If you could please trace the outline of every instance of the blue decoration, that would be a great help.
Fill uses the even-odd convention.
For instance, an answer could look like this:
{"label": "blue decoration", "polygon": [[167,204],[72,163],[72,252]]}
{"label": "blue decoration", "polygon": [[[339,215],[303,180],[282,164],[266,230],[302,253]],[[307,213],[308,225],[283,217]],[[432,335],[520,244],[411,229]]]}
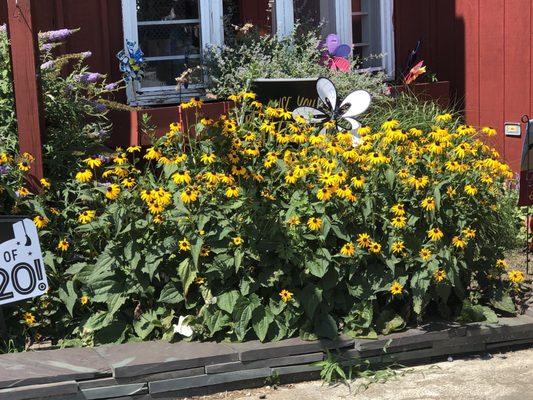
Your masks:
{"label": "blue decoration", "polygon": [[126,40],[127,53],[125,50],[121,50],[117,55],[120,63],[120,70],[123,74],[124,78],[126,82],[136,81],[140,82],[144,76],[146,64],[142,50],[138,47],[136,42],[132,41]]}

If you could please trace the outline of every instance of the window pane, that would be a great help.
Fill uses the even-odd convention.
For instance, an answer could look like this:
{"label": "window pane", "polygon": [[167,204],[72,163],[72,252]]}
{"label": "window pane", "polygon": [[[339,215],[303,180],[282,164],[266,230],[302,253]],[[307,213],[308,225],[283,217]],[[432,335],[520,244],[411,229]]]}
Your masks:
{"label": "window pane", "polygon": [[354,56],[359,56],[363,62],[363,67],[378,67],[382,66],[381,49],[381,33],[380,2],[373,0],[352,0],[352,24],[354,51]]}
{"label": "window pane", "polygon": [[200,26],[197,22],[196,24],[148,25],[139,25],[139,39],[140,45],[146,57],[154,57],[178,55],[200,54]]}
{"label": "window pane", "polygon": [[154,21],[169,20],[192,19],[199,19],[199,11],[198,0],[137,0],[138,21]]}
{"label": "window pane", "polygon": [[322,19],[321,16],[320,0],[294,0],[294,16],[296,21],[299,21],[303,28],[312,29],[316,29],[320,24]]}
{"label": "window pane", "polygon": [[[176,78],[180,76],[186,69],[197,67],[200,63],[200,58],[190,58],[192,59],[155,61],[148,63],[142,83],[143,88],[151,87],[170,86],[176,86]],[[202,83],[201,71],[195,69],[194,72],[189,79],[189,84],[195,84]]]}

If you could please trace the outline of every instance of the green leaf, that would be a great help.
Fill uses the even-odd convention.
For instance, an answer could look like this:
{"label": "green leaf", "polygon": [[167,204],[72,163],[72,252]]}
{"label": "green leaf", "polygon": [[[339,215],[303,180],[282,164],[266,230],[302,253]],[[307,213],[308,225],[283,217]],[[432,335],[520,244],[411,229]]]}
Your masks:
{"label": "green leaf", "polygon": [[94,314],[84,323],[83,329],[89,332],[97,331],[103,328],[109,324],[112,320],[112,316],[108,312],[100,311]]}
{"label": "green leaf", "polygon": [[139,336],[139,338],[143,340],[147,338],[152,332],[155,329],[156,325],[153,320],[157,321],[156,315],[151,312],[149,312],[142,315],[139,320],[134,321],[133,325],[135,333]]}
{"label": "green leaf", "polygon": [[234,330],[238,340],[243,341],[249,329],[249,325],[252,319],[253,311],[259,306],[259,301],[255,296],[250,299],[244,297],[240,297],[237,301],[234,312],[234,316],[235,326]]}
{"label": "green leaf", "polygon": [[252,320],[252,326],[254,331],[261,342],[264,342],[270,325],[274,321],[274,316],[269,309],[262,306],[260,306],[254,310]]}
{"label": "green leaf", "polygon": [[516,308],[514,303],[511,297],[508,293],[503,292],[503,290],[499,290],[495,292],[490,300],[491,305],[498,310],[506,313],[516,315]]}
{"label": "green leaf", "polygon": [[208,316],[205,320],[205,324],[210,332],[211,336],[215,335],[218,332],[222,330],[229,325],[230,321],[230,317],[226,314],[224,314],[221,310],[217,310]]}
{"label": "green leaf", "polygon": [[406,322],[401,316],[397,314],[391,309],[386,309],[379,314],[376,323],[376,327],[381,333],[386,335],[391,333],[402,329],[406,326]]}
{"label": "green leaf", "polygon": [[60,288],[58,292],[59,297],[66,307],[70,315],[73,316],[73,310],[75,305],[78,298],[74,288],[74,284],[72,281],[68,281],[65,285]]}
{"label": "green leaf", "polygon": [[113,321],[107,326],[101,329],[95,333],[95,342],[99,344],[119,344],[125,342],[126,338],[126,334],[128,330],[127,325],[124,321]]}
{"label": "green leaf", "polygon": [[168,282],[162,290],[158,301],[162,303],[173,304],[177,304],[184,300],[183,296],[177,288],[176,283],[172,282]]}
{"label": "green leaf", "polygon": [[191,253],[193,264],[196,269],[198,269],[199,256],[204,242],[202,237],[198,237],[195,242],[191,245]]}
{"label": "green leaf", "polygon": [[235,305],[240,296],[239,292],[235,290],[234,290],[224,293],[223,293],[217,296],[217,306],[221,309],[225,311],[230,314],[232,314],[234,310]]}
{"label": "green leaf", "polygon": [[180,264],[178,268],[178,275],[180,276],[184,291],[185,296],[187,295],[189,287],[197,276],[197,270],[194,266],[192,262],[189,258],[185,258]]}
{"label": "green leaf", "polygon": [[302,290],[301,295],[300,304],[302,304],[305,312],[308,318],[312,318],[318,305],[322,302],[322,289],[312,284],[309,284]]}
{"label": "green leaf", "polygon": [[333,317],[328,313],[321,313],[316,315],[315,322],[315,330],[317,335],[321,338],[327,338],[333,340],[337,339],[338,335],[338,329],[337,324]]}
{"label": "green leaf", "polygon": [[461,322],[465,323],[478,322],[497,323],[498,321],[497,315],[489,308],[480,304],[474,305],[468,300],[464,300],[463,305],[460,316],[458,319]]}
{"label": "green leaf", "polygon": [[413,310],[417,315],[421,315],[426,301],[427,294],[431,281],[431,272],[427,267],[422,269],[418,269],[413,275],[411,282],[411,292],[413,299]]}

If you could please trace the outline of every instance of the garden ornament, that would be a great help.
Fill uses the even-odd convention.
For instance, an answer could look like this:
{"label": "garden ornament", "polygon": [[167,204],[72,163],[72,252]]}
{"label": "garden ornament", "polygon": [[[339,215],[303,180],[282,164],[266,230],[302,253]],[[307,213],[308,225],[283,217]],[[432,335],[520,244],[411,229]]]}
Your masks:
{"label": "garden ornament", "polygon": [[[335,121],[338,131],[351,131],[353,136],[353,146],[356,147],[360,142],[360,137],[357,130],[362,126],[355,118],[365,112],[371,104],[371,94],[364,90],[358,90],[351,93],[341,102],[337,95],[337,91],[333,83],[328,78],[320,78],[317,82],[317,92],[322,104],[321,109],[310,107],[299,107],[293,111],[293,116],[298,116],[303,118],[308,122],[312,124],[323,124],[328,121]],[[321,133],[325,133],[326,129],[324,128]],[[344,121],[349,122],[349,127]]]}
{"label": "garden ornament", "polygon": [[405,78],[404,81],[405,84],[408,85],[415,81],[419,76],[423,75],[427,71],[427,67],[424,65],[424,61],[421,61],[413,67]]}
{"label": "garden ornament", "polygon": [[185,337],[190,337],[193,335],[193,331],[191,327],[187,324],[191,318],[191,316],[180,316],[177,324],[174,325],[174,333],[177,333]]}
{"label": "garden ornament", "polygon": [[342,44],[338,35],[334,34],[331,34],[327,36],[325,43],[325,50],[323,54],[323,61],[331,70],[335,71],[339,70],[345,72],[349,71],[351,67],[351,64],[348,58],[351,52],[351,47],[346,44]]}
{"label": "garden ornament", "polygon": [[127,53],[125,50],[121,50],[117,55],[120,63],[120,70],[123,74],[124,78],[126,82],[136,81],[140,82],[143,78],[146,64],[142,50],[137,46],[136,42],[132,41],[126,40]]}

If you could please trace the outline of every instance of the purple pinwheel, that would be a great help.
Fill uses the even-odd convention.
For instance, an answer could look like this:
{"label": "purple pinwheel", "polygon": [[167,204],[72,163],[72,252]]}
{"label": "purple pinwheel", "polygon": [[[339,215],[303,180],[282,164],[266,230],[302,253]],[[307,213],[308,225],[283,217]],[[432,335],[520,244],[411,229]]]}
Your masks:
{"label": "purple pinwheel", "polygon": [[349,71],[351,67],[351,64],[348,58],[351,52],[351,47],[346,44],[342,44],[338,35],[334,34],[331,34],[327,36],[325,43],[325,50],[323,54],[323,61],[331,70],[335,71],[339,70],[345,72]]}

